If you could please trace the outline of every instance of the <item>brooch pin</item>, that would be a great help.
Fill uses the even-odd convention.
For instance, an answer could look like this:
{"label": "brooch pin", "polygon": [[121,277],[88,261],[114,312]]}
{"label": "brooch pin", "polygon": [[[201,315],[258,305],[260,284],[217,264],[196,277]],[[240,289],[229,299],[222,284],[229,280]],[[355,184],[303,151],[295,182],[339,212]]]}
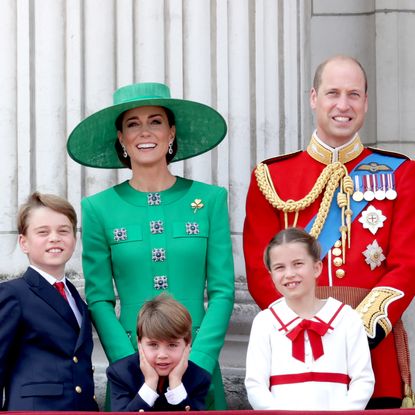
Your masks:
{"label": "brooch pin", "polygon": [[365,255],[365,262],[370,266],[371,270],[373,270],[377,267],[381,266],[382,261],[386,259],[386,257],[384,256],[382,248],[378,245],[378,243],[375,239],[371,244],[367,245],[367,249],[363,252],[364,257]]}
{"label": "brooch pin", "polygon": [[374,236],[379,228],[383,227],[383,223],[387,218],[383,215],[381,210],[376,208],[370,205],[365,211],[363,211],[361,216],[358,221],[363,224],[363,228],[368,229]]}
{"label": "brooch pin", "polygon": [[114,240],[115,242],[123,241],[127,240],[127,230],[124,228],[117,228],[113,230]]}
{"label": "brooch pin", "polygon": [[195,199],[191,204],[192,209],[194,209],[194,213],[196,213],[198,209],[200,209],[204,207],[204,204],[202,203],[202,199]]}

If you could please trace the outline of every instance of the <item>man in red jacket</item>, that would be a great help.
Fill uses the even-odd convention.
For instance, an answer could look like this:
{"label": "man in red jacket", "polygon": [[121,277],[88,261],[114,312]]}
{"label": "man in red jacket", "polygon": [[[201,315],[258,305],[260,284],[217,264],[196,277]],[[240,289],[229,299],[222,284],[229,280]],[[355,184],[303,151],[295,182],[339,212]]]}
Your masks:
{"label": "man in red jacket", "polygon": [[249,292],[262,309],[280,297],[263,263],[263,251],[269,241],[279,230],[292,226],[303,227],[319,240],[323,249],[323,272],[319,279],[321,297],[332,296],[357,308],[364,323],[372,353],[372,362],[376,380],[375,391],[368,408],[400,407],[403,396],[413,398],[410,386],[409,359],[406,336],[400,318],[415,294],[415,257],[413,250],[415,231],[415,163],[402,155],[365,147],[361,143],[358,133],[364,122],[368,105],[366,73],[360,63],[352,57],[336,56],[325,61],[317,68],[310,96],[310,104],[315,113],[316,127],[306,150],[270,159],[258,164],[253,173],[247,197],[244,231],[244,250]]}

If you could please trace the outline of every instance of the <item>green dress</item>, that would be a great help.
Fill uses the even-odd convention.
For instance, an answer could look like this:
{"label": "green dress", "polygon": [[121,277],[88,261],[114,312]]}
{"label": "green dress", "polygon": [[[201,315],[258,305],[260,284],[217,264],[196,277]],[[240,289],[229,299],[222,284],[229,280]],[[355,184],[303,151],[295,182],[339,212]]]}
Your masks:
{"label": "green dress", "polygon": [[[136,316],[144,302],[165,291],[188,308],[193,320],[193,341],[190,359],[212,374],[212,382],[214,402],[209,409],[225,409],[226,405],[218,359],[233,308],[234,294],[234,272],[227,204],[227,191],[223,188],[178,177],[175,184],[168,190],[157,193],[143,193],[132,188],[127,181],[82,200],[82,223],[83,267],[86,297],[93,321],[108,359],[111,363],[137,351],[136,336]],[[120,300],[119,316],[115,314],[116,290]],[[203,304],[205,288],[207,293],[207,305]]]}

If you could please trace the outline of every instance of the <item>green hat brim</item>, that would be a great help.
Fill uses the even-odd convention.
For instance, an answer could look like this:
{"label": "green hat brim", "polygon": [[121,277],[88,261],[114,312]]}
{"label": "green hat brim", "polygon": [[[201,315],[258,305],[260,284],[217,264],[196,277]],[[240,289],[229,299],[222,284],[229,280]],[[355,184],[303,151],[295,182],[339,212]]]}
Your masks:
{"label": "green hat brim", "polygon": [[178,150],[172,162],[183,160],[199,155],[217,146],[225,138],[227,127],[224,118],[214,109],[206,105],[197,102],[180,99],[166,98],[153,98],[151,99],[142,99],[123,103],[106,108],[91,115],[77,125],[70,135],[67,142],[67,151],[71,158],[82,165],[90,167],[116,169],[125,167],[118,158],[115,148],[115,143],[117,139],[117,130],[115,126],[116,119],[124,112],[131,109],[144,106],[162,106],[172,111],[175,117],[176,135]]}

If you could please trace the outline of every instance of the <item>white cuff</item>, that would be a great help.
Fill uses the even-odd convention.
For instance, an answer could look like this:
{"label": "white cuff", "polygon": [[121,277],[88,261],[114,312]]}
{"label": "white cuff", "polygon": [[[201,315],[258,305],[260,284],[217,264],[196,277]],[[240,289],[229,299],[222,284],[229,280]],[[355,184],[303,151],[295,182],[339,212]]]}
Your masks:
{"label": "white cuff", "polygon": [[173,404],[171,405],[176,405],[183,401],[187,396],[187,392],[182,382],[180,385],[173,389],[167,388],[167,392],[165,394],[168,403]]}
{"label": "white cuff", "polygon": [[138,393],[143,400],[151,407],[153,407],[156,400],[159,396],[158,394],[145,383],[144,383],[138,392]]}

